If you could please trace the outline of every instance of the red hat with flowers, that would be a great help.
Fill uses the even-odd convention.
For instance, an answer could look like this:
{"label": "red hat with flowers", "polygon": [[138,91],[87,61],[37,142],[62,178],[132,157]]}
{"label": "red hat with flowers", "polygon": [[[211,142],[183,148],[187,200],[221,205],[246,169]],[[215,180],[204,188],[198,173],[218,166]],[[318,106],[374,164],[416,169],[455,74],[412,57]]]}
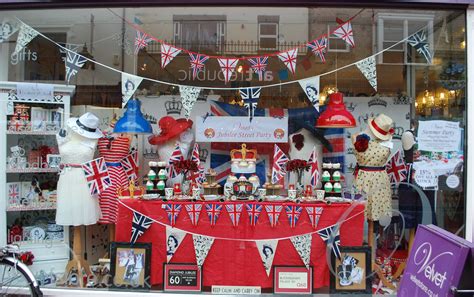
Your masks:
{"label": "red hat with flowers", "polygon": [[165,116],[160,119],[158,123],[159,128],[160,132],[157,136],[156,134],[152,135],[148,138],[149,144],[156,145],[164,143],[173,138],[178,136],[183,132],[192,127],[193,123],[192,120],[182,118],[180,119],[175,119],[170,116]]}

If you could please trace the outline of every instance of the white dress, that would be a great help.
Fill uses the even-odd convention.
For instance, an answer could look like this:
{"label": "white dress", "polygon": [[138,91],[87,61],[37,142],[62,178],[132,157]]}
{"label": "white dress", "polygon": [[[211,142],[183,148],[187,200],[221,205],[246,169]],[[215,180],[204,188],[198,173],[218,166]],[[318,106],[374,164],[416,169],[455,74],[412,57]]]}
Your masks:
{"label": "white dress", "polygon": [[[57,186],[57,201],[56,222],[58,225],[71,226],[88,225],[95,224],[101,216],[101,213],[98,199],[91,196],[89,190],[85,176],[82,168],[77,168],[69,167],[64,169],[60,176]],[[85,138],[69,130],[68,137],[64,138],[57,136],[58,146],[61,157],[61,163],[66,164],[81,164],[93,159],[97,143],[97,140]]]}

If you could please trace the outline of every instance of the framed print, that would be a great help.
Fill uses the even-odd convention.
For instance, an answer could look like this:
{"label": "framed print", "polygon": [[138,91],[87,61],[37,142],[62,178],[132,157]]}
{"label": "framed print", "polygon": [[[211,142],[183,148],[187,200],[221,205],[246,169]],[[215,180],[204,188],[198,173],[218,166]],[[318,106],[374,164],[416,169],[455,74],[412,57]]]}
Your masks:
{"label": "framed print", "polygon": [[150,278],[151,252],[151,243],[137,243],[133,244],[126,242],[111,242],[111,274],[113,278],[113,287],[118,288],[133,288],[150,289],[151,285]]}
{"label": "framed print", "polygon": [[47,161],[49,168],[59,168],[59,166],[61,162],[61,156],[57,154],[47,154]]}
{"label": "framed print", "polygon": [[275,266],[274,269],[273,292],[277,294],[312,294],[313,280],[313,268],[311,265],[308,270],[305,266]]}
{"label": "framed print", "polygon": [[65,111],[61,108],[56,109],[52,110],[51,109],[49,116],[48,131],[58,131],[62,128],[63,116],[63,111]]}
{"label": "framed print", "polygon": [[372,293],[371,266],[371,252],[370,247],[366,246],[360,247],[340,247],[341,259],[336,258],[332,253],[331,264],[335,271],[335,275],[331,273],[330,278],[330,293]]}
{"label": "framed print", "polygon": [[165,263],[163,270],[163,276],[164,292],[168,291],[193,292],[201,292],[202,288],[202,271],[196,264],[192,264],[182,263],[183,264],[173,263],[174,264]]}
{"label": "framed print", "polygon": [[38,107],[31,107],[31,127],[32,131],[46,131],[46,127],[49,119],[49,110]]}

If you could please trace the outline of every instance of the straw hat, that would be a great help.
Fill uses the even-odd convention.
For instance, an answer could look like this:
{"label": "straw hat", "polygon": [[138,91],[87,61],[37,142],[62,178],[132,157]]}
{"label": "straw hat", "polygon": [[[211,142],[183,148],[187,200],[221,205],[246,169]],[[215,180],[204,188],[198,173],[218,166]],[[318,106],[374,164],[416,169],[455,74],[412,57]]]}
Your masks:
{"label": "straw hat", "polygon": [[386,141],[391,139],[394,131],[392,127],[393,123],[393,120],[389,117],[384,114],[380,114],[375,118],[371,118],[369,121],[369,127],[374,136],[378,138],[379,139]]}
{"label": "straw hat", "polygon": [[88,112],[77,118],[69,118],[66,124],[75,132],[87,138],[93,139],[97,139],[103,137],[104,135],[101,130],[98,129],[99,125],[99,118],[93,114]]}

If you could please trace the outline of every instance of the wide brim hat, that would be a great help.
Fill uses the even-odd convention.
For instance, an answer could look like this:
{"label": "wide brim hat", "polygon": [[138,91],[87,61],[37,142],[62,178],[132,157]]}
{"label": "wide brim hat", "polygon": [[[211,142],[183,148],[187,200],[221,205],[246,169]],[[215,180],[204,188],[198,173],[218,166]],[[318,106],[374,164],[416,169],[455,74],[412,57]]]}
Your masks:
{"label": "wide brim hat", "polygon": [[173,138],[179,135],[183,132],[192,127],[194,121],[187,119],[182,118],[176,119],[170,116],[165,116],[160,119],[158,124],[160,129],[160,134],[156,135],[152,135],[148,138],[149,144],[156,145],[164,143]]}
{"label": "wide brim hat", "polygon": [[74,117],[70,118],[66,121],[66,125],[73,131],[78,134],[86,138],[93,139],[98,139],[104,136],[103,132],[98,128],[99,124],[99,120],[93,113],[87,112],[78,118]]}
{"label": "wide brim hat", "polygon": [[386,141],[391,139],[393,134],[393,129],[392,125],[393,123],[392,119],[384,114],[381,114],[374,118],[370,118],[368,123],[371,131],[374,136],[381,140]]}

